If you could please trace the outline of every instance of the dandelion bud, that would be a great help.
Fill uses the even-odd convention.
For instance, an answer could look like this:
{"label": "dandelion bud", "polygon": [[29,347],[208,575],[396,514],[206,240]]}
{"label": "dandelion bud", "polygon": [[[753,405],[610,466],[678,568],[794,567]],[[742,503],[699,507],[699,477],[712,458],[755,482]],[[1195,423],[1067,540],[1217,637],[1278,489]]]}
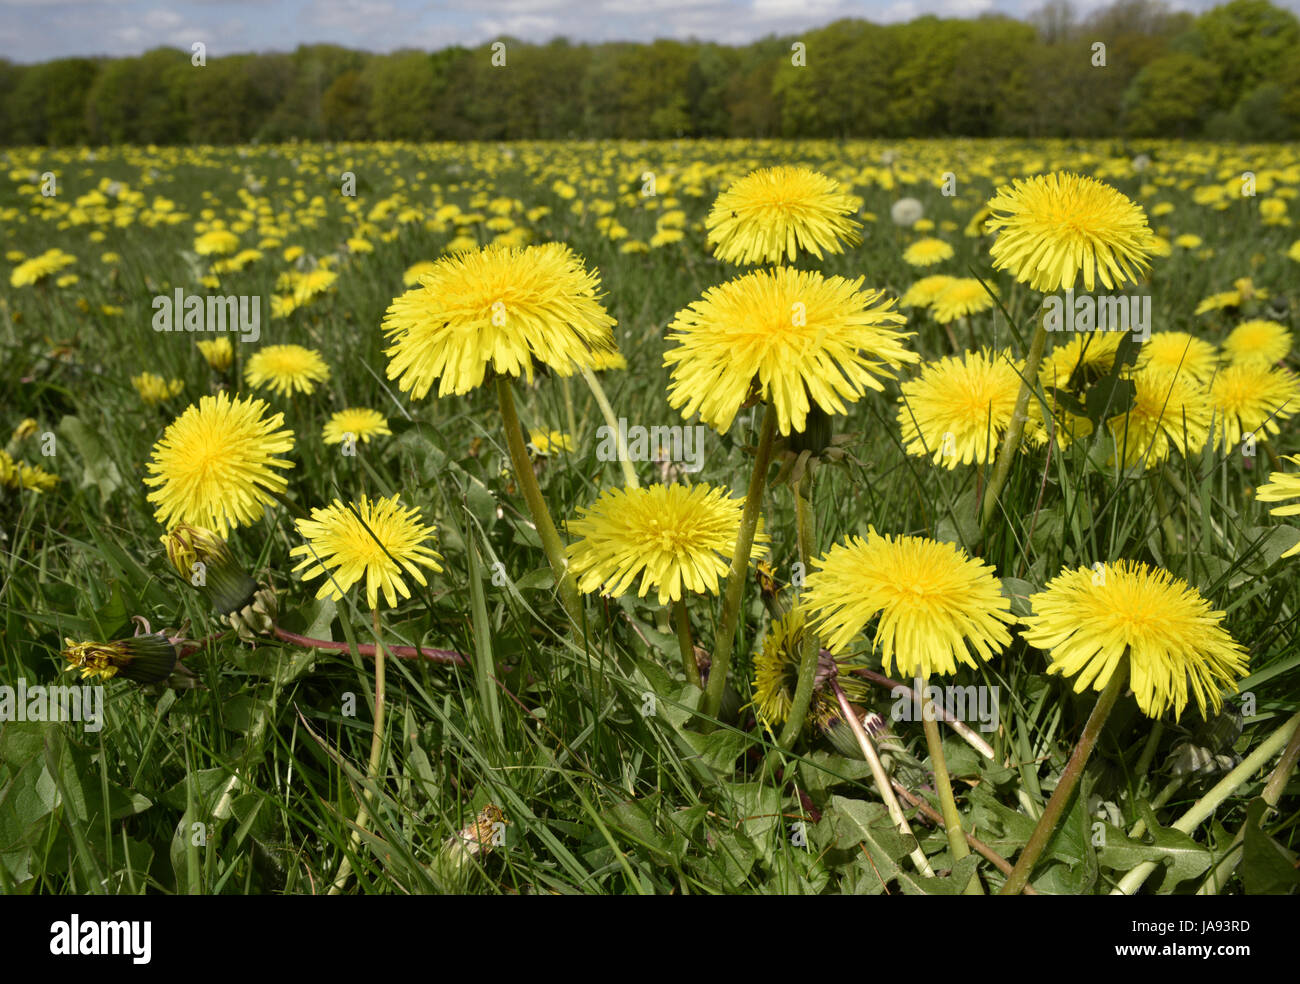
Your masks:
{"label": "dandelion bud", "polygon": [[210,598],[219,615],[223,616],[242,608],[249,603],[257,589],[257,583],[247,575],[233,555],[225,541],[216,533],[205,528],[182,523],[160,539],[166,548],[168,560],[180,576]]}

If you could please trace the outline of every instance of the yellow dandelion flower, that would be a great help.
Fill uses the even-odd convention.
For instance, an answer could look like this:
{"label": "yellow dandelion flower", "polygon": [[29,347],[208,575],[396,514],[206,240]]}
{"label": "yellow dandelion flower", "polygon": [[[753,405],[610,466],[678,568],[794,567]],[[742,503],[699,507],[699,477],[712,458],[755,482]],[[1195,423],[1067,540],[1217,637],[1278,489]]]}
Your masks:
{"label": "yellow dandelion flower", "polygon": [[987,463],[992,459],[1004,431],[1010,425],[1021,384],[1019,364],[1008,359],[1005,353],[984,349],[942,358],[922,365],[919,376],[902,384],[897,417],[904,445],[909,454],[929,456],[935,464],[954,469],[958,464]]}
{"label": "yellow dandelion flower", "polygon": [[760,270],[707,290],[702,299],[679,311],[669,327],[669,340],[678,344],[664,355],[664,365],[672,368],[668,403],[688,418],[697,412],[705,422],[724,434],[753,389],[776,411],[780,433],[802,432],[812,400],[826,413],[845,413],[845,401],[854,402],[868,390],[883,391],[879,378],[893,378],[895,368],[920,358],[904,346],[908,336],[891,329],[905,321],[879,290],[861,291],[863,277],[854,281],[783,267],[772,271]]}
{"label": "yellow dandelion flower", "polygon": [[1081,272],[1085,289],[1092,292],[1098,279],[1109,289],[1134,280],[1147,268],[1153,234],[1147,224],[1144,210],[1115,189],[1090,177],[1058,172],[1015,181],[1012,186],[1003,186],[988,203],[993,215],[987,227],[998,234],[990,249],[996,269],[1009,269],[1017,279],[1042,292],[1072,288]]}
{"label": "yellow dandelion flower", "polygon": [[201,340],[196,342],[197,347],[212,370],[222,373],[229,369],[233,361],[233,345],[228,337],[223,336],[210,340]]}
{"label": "yellow dandelion flower", "polygon": [[911,285],[898,302],[900,307],[928,307],[933,304],[936,299],[956,278],[949,275],[932,275],[921,279]]}
{"label": "yellow dandelion flower", "polygon": [[[1269,477],[1269,481],[1256,490],[1256,500],[1263,502],[1277,502],[1300,498],[1300,473],[1272,472]],[[1300,514],[1300,502],[1270,508],[1270,515],[1289,516]],[[1300,541],[1284,553],[1281,557],[1289,557],[1300,554]],[[1283,456],[1283,460],[1300,466],[1300,455],[1296,456]]]}
{"label": "yellow dandelion flower", "polygon": [[30,286],[68,266],[75,262],[75,258],[57,248],[52,248],[40,255],[18,264],[11,273],[10,280],[11,286],[16,288]]}
{"label": "yellow dandelion flower", "polygon": [[1243,363],[1222,368],[1210,383],[1209,396],[1218,436],[1218,445],[1226,451],[1239,445],[1246,434],[1262,439],[1279,432],[1278,422],[1289,418],[1300,410],[1300,381],[1289,371],[1262,363]]}
{"label": "yellow dandelion flower", "polygon": [[1200,301],[1193,314],[1199,315],[1218,310],[1238,307],[1242,302],[1242,297],[1239,291],[1235,290],[1212,294]]}
{"label": "yellow dandelion flower", "polygon": [[1166,331],[1152,333],[1146,342],[1141,344],[1136,361],[1136,369],[1153,369],[1168,372],[1185,373],[1199,382],[1207,382],[1213,375],[1218,362],[1215,347],[1209,342],[1185,332]]}
{"label": "yellow dandelion flower", "polygon": [[977,278],[955,278],[935,296],[931,313],[937,323],[946,325],[957,319],[988,310],[993,307],[995,300]]}
{"label": "yellow dandelion flower", "polygon": [[0,485],[20,490],[25,489],[41,493],[51,491],[57,484],[59,480],[57,475],[47,472],[43,468],[15,460],[7,451],[0,449]]}
{"label": "yellow dandelion flower", "polygon": [[930,266],[952,258],[954,254],[952,246],[943,240],[935,238],[922,238],[908,246],[903,255],[904,261],[910,265],[920,267]]}
{"label": "yellow dandelion flower", "polygon": [[148,406],[154,406],[182,392],[184,388],[184,381],[177,379],[168,380],[153,373],[145,372],[130,379],[131,383],[144,403]]}
{"label": "yellow dandelion flower", "polygon": [[293,344],[264,346],[250,357],[245,367],[245,377],[249,385],[255,387],[265,386],[278,394],[287,396],[297,392],[311,394],[316,389],[316,384],[328,380],[330,373],[329,367],[317,351]]}
{"label": "yellow dandelion flower", "polygon": [[[803,608],[796,607],[773,624],[753,658],[752,704],[757,719],[769,732],[776,733],[789,717],[798,680],[807,618]],[[858,666],[837,660],[822,650],[818,678],[834,673],[849,702],[864,703],[870,700],[870,686],[851,673]],[[836,696],[826,686],[817,686],[814,691],[804,725],[805,731],[815,728],[825,731],[842,716]]]}
{"label": "yellow dandelion flower", "polygon": [[1178,718],[1192,693],[1203,716],[1208,705],[1216,711],[1222,706],[1222,690],[1236,691],[1235,680],[1248,671],[1247,655],[1221,625],[1226,613],[1214,610],[1199,592],[1163,570],[1135,561],[1121,561],[1064,571],[1031,598],[1032,614],[1023,619],[1025,641],[1049,654],[1049,672],[1074,677],[1074,691],[1103,690],[1125,655],[1129,655],[1129,684],[1143,713],[1156,719],[1171,707]]}
{"label": "yellow dandelion flower", "polygon": [[824,557],[812,561],[817,570],[808,575],[803,606],[815,618],[815,626],[833,653],[844,653],[873,619],[877,619],[871,649],[880,652],[885,674],[895,665],[907,678],[955,673],[959,664],[972,666],[997,654],[1012,640],[1006,624],[1016,621],[992,567],[970,556],[953,544],[916,536],[882,536],[869,527],[868,538],[852,537],[847,544],[835,544]]}
{"label": "yellow dandelion flower", "polygon": [[161,440],[154,445],[145,485],[155,487],[146,498],[155,504],[156,519],[168,529],[181,522],[212,529],[224,536],[229,529],[257,521],[274,493],[283,493],[287,486],[285,478],[274,469],[292,467],[292,462],[274,456],[293,450],[293,432],[281,429],[284,415],[264,416],[268,406],[262,401],[234,399],[224,392],[202,397],[197,405],[191,405],[166,429]]}
{"label": "yellow dandelion flower", "polygon": [[559,452],[567,453],[573,451],[573,440],[571,436],[563,432],[551,430],[534,429],[529,432],[529,445],[534,452],[541,456],[547,456]]}
{"label": "yellow dandelion flower", "polygon": [[[570,566],[583,593],[598,591],[615,598],[623,595],[640,574],[639,598],[655,588],[661,605],[681,599],[684,591],[717,594],[719,579],[727,576],[740,529],[743,500],[731,498],[727,490],[700,484],[689,488],[679,485],[656,485],[635,489],[625,488],[605,490],[591,506],[581,508],[578,517],[569,523],[569,531],[579,539],[566,548]],[[759,530],[754,544],[766,543],[769,538]]]}
{"label": "yellow dandelion flower", "polygon": [[215,255],[225,255],[235,252],[239,246],[239,237],[230,231],[223,229],[217,229],[202,234],[196,238],[194,245],[195,252],[202,256]]}
{"label": "yellow dandelion flower", "polygon": [[342,444],[350,438],[354,442],[359,439],[362,443],[368,443],[372,437],[391,434],[387,421],[381,413],[373,409],[361,408],[347,408],[333,413],[324,426],[322,436],[325,444]]}
{"label": "yellow dandelion flower", "polygon": [[1109,419],[1108,426],[1116,445],[1112,464],[1117,458],[1123,468],[1144,464],[1148,469],[1164,462],[1172,447],[1185,457],[1198,453],[1206,446],[1213,415],[1208,392],[1205,387],[1187,375],[1148,369],[1130,373],[1136,392],[1130,410]]}
{"label": "yellow dandelion flower", "polygon": [[423,276],[434,271],[437,265],[435,261],[419,261],[406,269],[402,276],[403,284],[407,287],[413,287],[419,285]]}
{"label": "yellow dandelion flower", "polygon": [[1058,345],[1049,352],[1042,365],[1041,376],[1044,385],[1061,389],[1078,388],[1095,382],[1111,372],[1124,333],[1095,330],[1077,333],[1064,345]]}
{"label": "yellow dandelion flower", "polygon": [[778,263],[785,257],[793,262],[801,249],[822,260],[823,252],[842,253],[841,239],[851,245],[860,244],[859,224],[848,217],[858,208],[858,202],[829,177],[806,167],[779,166],[756,170],[737,181],[718,196],[705,222],[709,243],[718,259],[735,264]]}
{"label": "yellow dandelion flower", "polygon": [[387,375],[415,399],[423,399],[437,380],[438,396],[459,395],[483,384],[487,371],[532,379],[537,361],[564,377],[593,364],[593,353],[616,349],[611,329],[614,323],[598,300],[599,277],[584,268],[580,259],[563,244],[551,243],[540,246],[488,249],[439,261],[434,272],[425,275],[422,286],[397,297],[388,308],[382,327],[392,344],[384,353],[390,357]]}
{"label": "yellow dandelion flower", "polygon": [[1232,363],[1252,363],[1273,364],[1283,359],[1291,352],[1292,334],[1281,324],[1275,321],[1263,319],[1253,319],[1242,322],[1223,340],[1222,347],[1224,353]]}
{"label": "yellow dandelion flower", "polygon": [[358,581],[365,579],[367,604],[373,611],[378,605],[378,593],[382,590],[389,609],[397,605],[397,596],[411,597],[402,573],[408,574],[421,586],[427,585],[421,566],[440,574],[442,557],[424,544],[436,531],[423,523],[417,507],[402,509],[398,495],[371,501],[365,496],[350,507],[337,499],[326,509],[314,508],[310,519],[296,519],[297,530],[308,542],[292,549],[289,555],[304,557],[294,569],[307,581],[326,574],[316,597],[338,600]]}

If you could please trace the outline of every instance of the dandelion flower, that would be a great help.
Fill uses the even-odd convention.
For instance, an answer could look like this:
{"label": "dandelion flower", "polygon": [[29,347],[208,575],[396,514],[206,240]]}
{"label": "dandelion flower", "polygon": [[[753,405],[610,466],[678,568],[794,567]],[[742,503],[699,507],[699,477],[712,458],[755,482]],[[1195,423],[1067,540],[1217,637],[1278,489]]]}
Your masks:
{"label": "dandelion flower", "polygon": [[154,448],[145,484],[154,488],[146,498],[154,503],[157,520],[168,529],[182,522],[215,530],[223,537],[229,529],[257,521],[274,493],[282,493],[287,487],[286,479],[274,469],[292,467],[292,462],[274,456],[293,450],[293,432],[281,429],[283,414],[266,417],[267,405],[261,400],[232,398],[225,392],[201,398],[198,405],[191,405],[166,430]]}
{"label": "dandelion flower", "polygon": [[1108,289],[1136,279],[1147,267],[1153,237],[1142,208],[1108,185],[1088,177],[1059,172],[1016,180],[1012,186],[1002,186],[988,204],[993,214],[987,227],[998,234],[990,249],[996,269],[1008,269],[1019,280],[1044,293],[1072,287],[1081,272],[1085,289],[1092,291],[1098,278]]}
{"label": "dandelion flower", "polygon": [[1146,342],[1142,343],[1136,361],[1136,368],[1185,373],[1193,379],[1203,383],[1208,381],[1214,374],[1217,362],[1217,354],[1214,346],[1209,342],[1185,332],[1175,331],[1153,332]]}
{"label": "dandelion flower", "polygon": [[1208,391],[1199,383],[1185,375],[1148,369],[1134,372],[1130,376],[1135,386],[1134,402],[1129,410],[1110,419],[1107,423],[1116,444],[1116,456],[1124,468],[1144,463],[1149,469],[1166,460],[1172,446],[1185,457],[1200,452],[1207,443],[1212,414]]}
{"label": "dandelion flower", "polygon": [[1279,322],[1262,319],[1253,319],[1241,323],[1223,340],[1222,347],[1224,353],[1232,363],[1252,363],[1273,364],[1285,358],[1290,352],[1292,341],[1291,333]]}
{"label": "dandelion flower", "polygon": [[173,642],[161,633],[149,633],[107,643],[92,641],[75,642],[65,637],[62,655],[68,665],[66,669],[80,672],[82,679],[95,678],[106,680],[119,676],[143,685],[161,682],[171,676],[179,664],[179,654]]}
{"label": "dandelion flower", "polygon": [[239,237],[231,232],[223,229],[219,229],[204,233],[195,239],[194,251],[202,256],[215,255],[223,255],[235,252],[239,246]]}
{"label": "dandelion flower", "polygon": [[917,199],[913,197],[904,197],[894,202],[890,208],[891,222],[904,228],[912,226],[922,218],[924,210],[923,204]]}
{"label": "dandelion flower", "polygon": [[[579,539],[567,547],[567,555],[580,590],[588,594],[598,590],[613,597],[622,596],[640,574],[639,598],[655,588],[660,604],[681,600],[684,591],[717,594],[719,578],[727,576],[739,533],[743,502],[730,497],[727,490],[700,484],[689,488],[679,485],[658,485],[635,489],[608,489],[569,523],[569,531]],[[756,543],[768,541],[760,531],[755,538]]]}
{"label": "dandelion flower", "polygon": [[1071,388],[1082,388],[1111,373],[1124,333],[1095,330],[1077,334],[1065,344],[1054,347],[1048,354],[1043,364],[1041,373],[1044,385],[1062,389]]}
{"label": "dandelion flower", "polygon": [[330,374],[329,367],[317,351],[293,344],[264,346],[249,358],[245,368],[245,376],[249,385],[256,387],[265,386],[278,394],[287,396],[297,392],[308,394],[314,392],[317,383],[326,381]]}
{"label": "dandelion flower", "polygon": [[1291,372],[1263,363],[1246,363],[1225,367],[1218,372],[1209,386],[1209,399],[1219,434],[1219,445],[1226,451],[1240,444],[1244,435],[1254,435],[1260,439],[1279,432],[1278,422],[1287,419],[1300,410],[1300,382]]}
{"label": "dandelion flower", "polygon": [[897,417],[908,454],[930,456],[934,463],[954,469],[958,464],[985,463],[991,460],[1002,434],[1011,422],[1022,382],[1018,365],[1001,353],[986,349],[943,358],[923,365],[918,377],[902,383]]}
{"label": "dandelion flower", "polygon": [[184,388],[184,381],[177,379],[168,380],[153,373],[146,372],[130,378],[131,384],[136,390],[142,401],[148,406],[154,406],[180,393]]}
{"label": "dandelion flower", "polygon": [[1191,691],[1203,716],[1208,704],[1216,711],[1222,706],[1222,689],[1236,690],[1235,680],[1248,670],[1247,655],[1222,626],[1224,613],[1216,610],[1194,589],[1163,570],[1135,561],[1122,561],[1064,571],[1031,598],[1032,614],[1023,619],[1025,641],[1049,654],[1049,672],[1075,677],[1074,692],[1104,689],[1127,652],[1129,656],[1129,684],[1143,713],[1155,719],[1171,708],[1180,717]]}
{"label": "dandelion flower", "polygon": [[723,434],[754,389],[775,409],[781,434],[803,430],[812,399],[826,413],[845,413],[845,401],[854,402],[867,390],[883,390],[878,378],[893,378],[893,369],[920,358],[904,346],[907,336],[891,329],[905,322],[879,290],[860,291],[864,278],[854,281],[783,267],[772,271],[760,270],[706,291],[702,299],[679,312],[669,327],[669,340],[679,344],[664,355],[664,364],[672,369],[668,402],[688,418],[695,413]]}
{"label": "dandelion flower", "polygon": [[[1300,473],[1292,473],[1272,472],[1269,477],[1269,482],[1256,490],[1256,500],[1263,502],[1276,502],[1292,499],[1300,498]],[[1278,516],[1290,516],[1300,514],[1300,502],[1270,508],[1270,514]],[[1289,557],[1300,554],[1300,541],[1284,553],[1281,557]],[[1284,460],[1300,465],[1300,456],[1284,456]]]}
{"label": "dandelion flower", "polygon": [[846,544],[837,544],[823,557],[812,561],[817,570],[807,576],[804,605],[833,653],[844,653],[871,621],[878,616],[871,649],[880,652],[886,674],[896,662],[899,672],[909,677],[955,673],[959,664],[974,666],[1001,651],[1012,640],[1006,624],[1016,621],[992,567],[977,559],[971,559],[954,544],[916,536],[882,536],[869,527],[868,538],[854,537]]}
{"label": "dandelion flower", "polygon": [[423,276],[434,271],[437,265],[435,261],[420,261],[407,268],[403,275],[403,283],[407,288],[419,285]]}
{"label": "dandelion flower", "polygon": [[211,340],[201,340],[196,342],[197,347],[212,370],[222,373],[229,369],[233,361],[233,346],[229,338],[224,336]]}
{"label": "dandelion flower", "polygon": [[1194,311],[1195,316],[1213,311],[1239,307],[1242,302],[1242,296],[1238,290],[1214,293],[1201,300]]}
{"label": "dandelion flower", "polygon": [[47,472],[43,468],[15,460],[6,450],[0,449],[0,486],[23,490],[30,490],[40,493],[51,491],[57,484],[59,480],[57,475]]}
{"label": "dandelion flower", "polygon": [[40,255],[20,263],[11,273],[10,280],[11,286],[16,288],[32,285],[75,262],[75,258],[57,248],[52,248]]}
{"label": "dandelion flower", "polygon": [[573,448],[573,441],[571,436],[560,431],[535,429],[530,431],[529,438],[529,444],[538,455],[547,456],[559,452],[571,452]]}
{"label": "dandelion flower", "polygon": [[324,426],[322,436],[325,444],[343,444],[350,436],[354,443],[358,439],[364,443],[368,443],[372,437],[391,434],[387,421],[381,413],[375,410],[364,408],[347,408],[333,413]]}
{"label": "dandelion flower", "polygon": [[934,238],[923,238],[907,247],[903,254],[904,261],[910,265],[920,267],[931,266],[953,257],[954,251],[950,244],[940,239]]}
{"label": "dandelion flower", "polygon": [[937,298],[956,278],[949,275],[933,275],[922,278],[913,284],[900,299],[899,307],[930,307]]}
{"label": "dandelion flower", "polygon": [[578,257],[563,244],[513,248],[490,248],[441,260],[433,272],[425,274],[421,286],[396,298],[389,307],[382,328],[392,344],[385,352],[390,358],[387,375],[415,399],[422,399],[437,380],[439,396],[463,394],[483,384],[488,368],[500,374],[532,378],[536,360],[563,377],[594,364],[593,353],[616,349],[611,330],[614,323],[597,299],[598,276],[584,269]]}
{"label": "dandelion flower", "polygon": [[326,509],[313,508],[311,518],[296,520],[297,531],[309,542],[293,548],[289,555],[304,557],[294,569],[305,580],[327,575],[316,596],[338,600],[358,581],[365,579],[367,605],[373,610],[378,607],[378,593],[382,590],[389,609],[397,605],[397,596],[411,597],[403,575],[408,574],[423,587],[427,582],[419,567],[426,567],[437,573],[442,571],[440,554],[423,544],[435,533],[434,527],[423,524],[417,507],[403,509],[399,503],[400,495],[370,501],[365,495],[350,508],[337,499]]}
{"label": "dandelion flower", "polygon": [[988,310],[994,305],[994,298],[977,278],[955,278],[935,296],[931,313],[938,324],[947,324],[957,319]]}
{"label": "dandelion flower", "polygon": [[756,170],[735,183],[718,196],[705,223],[709,242],[718,258],[735,264],[778,263],[786,256],[792,262],[801,249],[822,260],[823,252],[841,253],[841,238],[852,246],[862,242],[856,231],[861,225],[847,217],[857,209],[857,200],[841,190],[838,182],[806,167],[780,166]]}

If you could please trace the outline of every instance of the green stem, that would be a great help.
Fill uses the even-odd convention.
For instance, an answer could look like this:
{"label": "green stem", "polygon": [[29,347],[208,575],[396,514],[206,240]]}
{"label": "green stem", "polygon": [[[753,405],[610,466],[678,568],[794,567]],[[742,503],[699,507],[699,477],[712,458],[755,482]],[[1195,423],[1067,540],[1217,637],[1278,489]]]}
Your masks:
{"label": "green stem", "polygon": [[[1290,718],[1245,759],[1172,824],[1172,828],[1189,835],[1258,770],[1268,763],[1273,755],[1284,749],[1300,727],[1300,711]],[[1159,865],[1155,862],[1142,862],[1128,873],[1110,895],[1133,895]]]}
{"label": "green stem", "polygon": [[565,405],[566,417],[570,439],[576,444],[580,437],[577,430],[571,384],[569,377],[561,377],[560,381]]}
{"label": "green stem", "polygon": [[[802,634],[802,648],[797,680],[790,711],[778,742],[783,749],[789,750],[801,733],[812,698],[820,653],[818,634],[807,624]],[[813,469],[810,463],[805,469],[795,493],[798,551],[805,575],[809,571],[811,554],[815,548],[815,515],[811,506]]]}
{"label": "green stem", "polygon": [[[917,688],[923,697],[921,705],[923,728],[934,771],[935,787],[939,797],[947,838],[954,861],[966,857],[970,852],[961,824],[960,814],[956,805],[933,703],[927,695],[928,678],[917,678]],[[977,874],[968,882],[965,894],[976,895],[984,894]]]}
{"label": "green stem", "polygon": [[770,408],[765,408],[751,479],[742,514],[741,526],[728,576],[721,621],[715,639],[703,710],[707,716],[716,717],[721,704],[730,667],[731,657],[752,546],[761,510],[762,497],[771,460],[776,426],[776,413]]}
{"label": "green stem", "polygon": [[638,478],[630,460],[626,444],[621,433],[611,405],[601,385],[592,370],[584,367],[582,371],[584,379],[591,390],[599,408],[617,444],[620,464],[624,473],[626,485],[630,488],[639,488]]}
{"label": "green stem", "polygon": [[1085,725],[1084,730],[1067,764],[1045,809],[1000,893],[1004,895],[1018,895],[1028,882],[1035,864],[1046,847],[1077,785],[1106,720],[1128,680],[1128,659],[1127,654],[1112,673]]}
{"label": "green stem", "polygon": [[372,626],[376,642],[375,663],[374,703],[371,744],[366,774],[366,785],[350,839],[348,855],[344,857],[328,894],[336,895],[341,892],[351,872],[349,856],[360,848],[361,836],[369,821],[369,809],[374,797],[373,789],[378,780],[383,750],[383,732],[386,712],[385,695],[386,668],[385,653],[380,630],[379,608],[372,609]]}
{"label": "green stem", "polygon": [[698,664],[695,657],[691,629],[684,596],[674,604],[677,635],[685,673],[686,679],[696,687],[702,689],[703,687]]}
{"label": "green stem", "polygon": [[1005,433],[982,504],[981,529],[986,529],[997,505],[999,497],[1008,479],[1012,462],[1019,447],[1027,415],[1030,396],[1036,387],[1041,360],[1046,343],[1046,329],[1043,320],[1039,317],[1032,337],[1023,372],[1023,376],[1012,419]]}
{"label": "green stem", "polygon": [[504,425],[506,439],[517,483],[523,493],[556,580],[562,602],[574,625],[581,626],[581,605],[577,589],[567,564],[564,547],[543,498],[528,456],[523,433],[514,402],[509,376],[497,375],[496,384]]}

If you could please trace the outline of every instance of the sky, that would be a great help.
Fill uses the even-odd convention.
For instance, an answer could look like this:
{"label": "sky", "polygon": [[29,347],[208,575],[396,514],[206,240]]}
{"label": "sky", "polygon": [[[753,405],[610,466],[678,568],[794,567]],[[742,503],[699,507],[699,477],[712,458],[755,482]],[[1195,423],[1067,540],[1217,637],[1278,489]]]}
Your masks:
{"label": "sky", "polygon": [[[507,35],[538,43],[561,35],[575,41],[694,39],[739,45],[770,34],[796,34],[847,16],[883,23],[905,21],[924,14],[967,18],[991,11],[1021,17],[1042,5],[1042,0],[192,0],[168,3],[149,0],[0,0],[0,57],[26,63],[73,55],[133,55],[161,45],[190,50],[194,41],[203,41],[209,56],[252,51],[291,51],[300,44],[326,42],[383,53],[407,46],[431,50],[455,44],[475,45]],[[1215,6],[1215,0],[1172,0],[1170,7],[1196,11]],[[1103,0],[1072,0],[1081,14],[1104,4]],[[1275,4],[1300,13],[1300,0],[1274,0]]]}

